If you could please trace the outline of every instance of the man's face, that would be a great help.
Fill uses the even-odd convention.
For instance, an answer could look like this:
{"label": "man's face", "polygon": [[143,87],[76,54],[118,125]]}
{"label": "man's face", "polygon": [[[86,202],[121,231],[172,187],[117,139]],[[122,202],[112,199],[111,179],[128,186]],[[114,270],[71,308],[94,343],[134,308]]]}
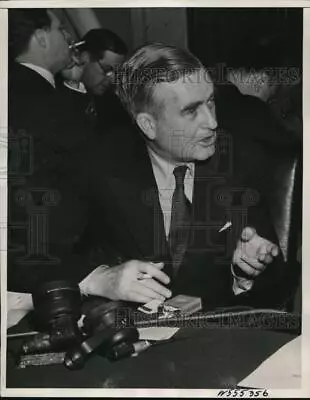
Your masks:
{"label": "man's face", "polygon": [[113,69],[117,67],[124,60],[124,56],[113,52],[107,49],[103,54],[103,56],[100,60],[96,61],[89,60],[85,65],[84,72],[83,70],[82,80],[86,87],[89,92],[95,95],[99,96],[104,94],[109,87],[111,87],[113,80]]}
{"label": "man's face", "polygon": [[68,67],[67,67],[61,71],[61,73],[62,77],[66,80],[70,80],[78,82],[80,82],[83,74],[83,66],[76,64],[72,64]]}
{"label": "man's face", "polygon": [[71,63],[65,68],[61,70],[61,74],[64,79],[68,81],[69,80],[80,82],[82,78],[83,73],[85,66],[85,62],[82,61],[81,54],[77,51],[73,51],[71,55],[71,59],[72,59]]}
{"label": "man's face", "polygon": [[270,100],[275,94],[278,87],[278,85],[272,82],[271,78],[267,76],[264,83],[261,87],[260,92],[260,96],[259,96],[262,100],[266,102]]}
{"label": "man's face", "polygon": [[155,138],[150,145],[165,158],[174,162],[178,162],[182,161],[187,162],[198,160],[205,160],[213,155],[215,151],[216,132],[217,122],[215,114],[215,109],[213,91],[213,85],[209,76],[204,69],[188,75],[173,82],[157,84],[154,90],[154,101],[159,103],[159,114],[155,119],[156,131]]}
{"label": "man's face", "polygon": [[71,62],[69,46],[67,40],[66,34],[63,27],[60,22],[60,21],[54,13],[50,11],[48,11],[49,16],[51,20],[51,26],[47,33],[47,42],[46,53],[49,61],[50,67],[51,72],[55,74],[61,70],[65,67]]}

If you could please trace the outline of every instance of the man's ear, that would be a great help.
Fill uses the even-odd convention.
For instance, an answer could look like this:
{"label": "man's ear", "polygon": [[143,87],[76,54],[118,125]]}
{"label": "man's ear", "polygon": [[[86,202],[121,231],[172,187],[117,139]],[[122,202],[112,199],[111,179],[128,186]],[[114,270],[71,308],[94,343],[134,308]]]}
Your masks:
{"label": "man's ear", "polygon": [[144,112],[140,113],[136,116],[136,121],[138,125],[148,139],[153,140],[156,138],[156,122],[154,118],[151,114]]}
{"label": "man's ear", "polygon": [[46,48],[48,44],[47,43],[47,32],[43,29],[37,29],[34,33],[34,37],[35,37],[38,43],[41,47]]}

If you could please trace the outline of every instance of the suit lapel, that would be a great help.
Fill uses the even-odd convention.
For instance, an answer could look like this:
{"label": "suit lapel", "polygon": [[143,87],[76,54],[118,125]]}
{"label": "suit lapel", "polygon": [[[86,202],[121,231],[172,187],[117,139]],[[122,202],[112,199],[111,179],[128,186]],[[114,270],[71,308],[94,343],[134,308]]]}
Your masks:
{"label": "suit lapel", "polygon": [[220,232],[221,229],[226,223],[231,221],[230,204],[231,195],[228,184],[230,173],[229,161],[226,154],[223,154],[222,150],[223,138],[219,135],[217,145],[217,149],[214,155],[208,160],[201,162],[196,162],[195,167],[195,173],[192,208],[193,206],[193,220],[190,244],[188,250],[197,253],[207,252],[211,254],[219,254],[227,251],[227,242],[231,228]]}
{"label": "suit lapel", "polygon": [[[110,204],[115,211],[115,216],[118,220],[120,228],[130,235],[137,251],[137,257],[145,259],[161,259],[168,255],[168,247],[165,234],[163,216],[159,200],[158,191],[150,159],[144,141],[140,136],[140,132],[134,131],[130,135],[126,131],[126,143],[121,144],[123,149],[117,160],[109,158],[109,180],[112,184],[111,191],[114,195],[111,201],[116,201],[117,205]],[[221,253],[225,251],[229,229],[223,233],[218,231],[229,221],[229,205],[226,200],[229,195],[225,174],[221,169],[223,165],[220,154],[216,153],[212,158],[204,162],[196,162],[195,167],[195,173],[192,208],[193,218],[192,230],[188,248],[188,252],[213,253]],[[121,210],[120,214],[117,210]]]}
{"label": "suit lapel", "polygon": [[140,257],[152,260],[160,259],[167,253],[167,246],[164,228],[164,223],[158,195],[158,191],[150,160],[143,140],[139,137],[134,146],[134,152],[129,155],[124,169],[124,163],[113,171],[114,185],[114,190],[118,193],[117,197],[122,211],[126,221],[127,228],[130,232],[134,240]]}
{"label": "suit lapel", "polygon": [[[199,252],[205,251],[215,255],[220,263],[226,256],[231,255],[236,245],[236,240],[240,237],[241,227],[244,223],[243,219],[242,198],[243,189],[240,183],[236,184],[232,179],[232,144],[227,135],[218,135],[216,152],[210,159],[203,162],[197,162],[195,165],[195,175],[193,199],[193,222],[191,246],[188,250]],[[220,231],[228,222],[230,223],[227,229]]]}
{"label": "suit lapel", "polygon": [[9,81],[9,86],[11,85],[15,86],[15,89],[25,93],[26,92],[30,99],[33,93],[39,93],[46,96],[55,94],[55,88],[44,78],[37,72],[28,67],[18,63],[14,62],[10,64]]}

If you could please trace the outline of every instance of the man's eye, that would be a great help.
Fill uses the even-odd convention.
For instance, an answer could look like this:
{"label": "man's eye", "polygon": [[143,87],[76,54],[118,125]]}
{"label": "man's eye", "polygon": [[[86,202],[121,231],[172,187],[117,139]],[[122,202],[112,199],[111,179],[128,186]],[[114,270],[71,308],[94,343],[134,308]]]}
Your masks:
{"label": "man's eye", "polygon": [[187,113],[192,116],[194,116],[197,112],[197,108],[191,108],[187,110]]}
{"label": "man's eye", "polygon": [[210,97],[207,101],[207,105],[212,108],[215,104],[215,99],[213,95],[212,97]]}

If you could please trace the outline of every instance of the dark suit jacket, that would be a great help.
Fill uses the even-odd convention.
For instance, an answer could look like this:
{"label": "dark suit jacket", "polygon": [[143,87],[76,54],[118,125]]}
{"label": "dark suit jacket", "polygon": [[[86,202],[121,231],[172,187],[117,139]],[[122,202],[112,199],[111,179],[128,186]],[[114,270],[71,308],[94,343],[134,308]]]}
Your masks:
{"label": "dark suit jacket", "polygon": [[57,76],[56,79],[56,86],[59,96],[64,103],[67,111],[71,112],[75,119],[76,119],[85,127],[86,125],[88,129],[84,131],[90,138],[95,132],[96,124],[97,120],[95,106],[94,102],[92,98],[87,92],[85,93],[74,90],[65,85],[61,77]]}
{"label": "dark suit jacket", "polygon": [[[241,304],[273,307],[282,306],[288,294],[288,284],[287,275],[290,271],[279,256],[256,280],[252,290],[236,297],[232,290],[231,259],[243,226],[254,226],[260,235],[277,243],[277,239],[259,193],[250,187],[251,173],[247,165],[238,165],[238,156],[233,155],[235,146],[231,142],[231,136],[221,135],[218,141],[216,154],[206,162],[196,163],[193,200],[193,223],[190,242],[176,279],[172,280],[173,295],[178,293],[201,296],[207,309],[223,306]],[[97,258],[95,264],[105,263],[113,265],[132,259],[159,261],[164,259],[166,272],[171,275],[170,258],[167,245],[156,183],[144,140],[137,128],[117,129],[94,146],[88,166],[88,178],[87,195],[91,209],[89,235],[89,242],[97,246]],[[232,229],[222,233],[218,232],[228,220],[232,222]]]}
{"label": "dark suit jacket", "polygon": [[85,143],[89,136],[88,130],[76,114],[72,114],[70,107],[50,84],[36,72],[24,66],[14,63],[9,68],[9,157],[8,180],[9,185],[8,234],[8,289],[18,291],[30,291],[43,280],[70,277],[73,268],[78,277],[79,266],[85,268],[85,263],[80,263],[78,257],[70,264],[67,260],[71,260],[75,242],[84,226],[83,204],[76,193],[79,183],[79,164]]}
{"label": "dark suit jacket", "polygon": [[131,123],[131,118],[128,113],[125,109],[120,100],[114,91],[114,87],[110,87],[104,94],[100,96],[94,96],[94,101],[96,109],[97,117],[97,122],[96,127],[98,135],[106,135],[112,132],[112,128],[116,126],[122,125],[126,125]]}
{"label": "dark suit jacket", "polygon": [[249,138],[264,148],[272,147],[275,151],[282,148],[299,149],[301,142],[301,138],[293,134],[291,131],[287,130],[280,125],[272,114],[267,104],[258,98],[248,95],[244,95],[232,84],[228,82],[222,82],[221,84],[217,84],[215,92],[216,112],[219,126],[228,131],[233,135],[242,138]]}

